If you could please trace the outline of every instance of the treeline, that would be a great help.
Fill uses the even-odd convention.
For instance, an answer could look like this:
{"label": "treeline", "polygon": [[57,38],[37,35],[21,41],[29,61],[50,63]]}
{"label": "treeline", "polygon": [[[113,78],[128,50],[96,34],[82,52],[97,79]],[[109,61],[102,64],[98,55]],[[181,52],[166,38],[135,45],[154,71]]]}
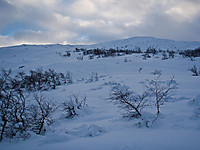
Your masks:
{"label": "treeline", "polygon": [[104,57],[108,57],[112,56],[111,57],[124,55],[127,54],[138,53],[142,53],[141,49],[139,48],[135,50],[120,50],[111,48],[109,49],[98,49],[100,48],[94,49],[89,49],[89,50],[82,48],[79,49],[79,48],[74,49],[77,51],[75,52],[79,52],[82,51],[83,53],[83,55],[91,55]]}
{"label": "treeline", "polygon": [[[11,75],[12,71],[10,70],[8,70],[2,69],[2,73],[0,81],[2,85],[5,84],[7,84],[8,87],[13,89],[17,88],[24,89],[28,91],[46,90],[51,89],[55,89],[56,87],[57,86],[68,83],[72,83],[72,74],[69,72],[65,73],[67,74],[57,72],[53,69],[51,69],[44,71],[40,68],[37,68],[39,69],[29,71],[29,74],[25,74],[25,72],[21,72],[17,73],[18,74],[13,77]],[[7,81],[9,83],[6,83]]]}
{"label": "treeline", "polygon": [[196,57],[200,57],[200,48],[197,48],[193,50],[189,50],[179,51],[179,50],[176,52],[172,50],[165,50],[159,49],[159,50],[155,48],[150,46],[143,52],[142,52],[140,47],[136,47],[134,50],[130,50],[126,49],[124,50],[116,48],[118,49],[111,48],[109,49],[101,49],[97,48],[95,49],[91,49],[77,48],[74,50],[77,52],[83,52],[83,55],[87,55],[91,56],[88,58],[92,59],[94,56],[103,57],[110,57],[119,56],[136,53],[142,53],[142,55],[144,59],[151,58],[151,55],[156,55],[160,53],[162,53],[163,58],[161,59],[165,59],[174,58],[174,55],[177,54],[182,55],[184,57],[189,57],[191,58]]}
{"label": "treeline", "polygon": [[198,48],[197,48],[193,50],[187,50],[179,52],[179,54],[183,56],[184,57],[191,57],[189,58],[194,57],[200,57],[200,47]]}

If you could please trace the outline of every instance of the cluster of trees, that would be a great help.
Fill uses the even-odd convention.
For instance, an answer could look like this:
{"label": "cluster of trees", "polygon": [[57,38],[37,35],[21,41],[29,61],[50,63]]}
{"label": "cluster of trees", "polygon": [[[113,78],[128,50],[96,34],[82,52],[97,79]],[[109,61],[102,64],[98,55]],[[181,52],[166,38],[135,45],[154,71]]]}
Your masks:
{"label": "cluster of trees", "polygon": [[[143,59],[147,59],[159,54],[160,52],[162,55],[162,60],[170,59],[175,57],[175,54],[178,54],[184,56],[182,57],[187,57],[191,58],[191,60],[196,57],[200,57],[200,48],[197,48],[193,50],[189,50],[179,51],[179,50],[176,52],[172,50],[168,50],[156,49],[155,47],[151,46],[146,49],[147,50],[142,51],[140,47],[134,47],[136,48],[132,50],[126,49],[120,49],[117,47],[116,49],[112,48],[108,49],[103,49],[98,48],[94,49],[76,48],[75,47],[75,52],[81,52],[84,54],[81,56],[77,57],[77,60],[83,60],[83,56],[85,55],[89,55],[89,59],[93,59],[96,55],[98,57],[96,58],[104,57],[102,58],[108,57],[112,57],[119,56],[136,53],[136,54],[141,53],[143,57]],[[64,55],[59,54],[62,56],[69,57],[71,56],[71,55],[69,51],[65,51],[68,52]],[[127,48],[127,46],[124,47]]]}
{"label": "cluster of trees", "polygon": [[[49,125],[53,123],[52,114],[57,109],[57,105],[51,101],[45,98],[43,94],[39,93],[39,94],[36,93],[37,91],[46,90],[50,88],[55,89],[56,86],[66,83],[72,83],[72,77],[70,72],[65,75],[62,73],[58,73],[51,69],[47,71],[42,71],[42,69],[38,69],[35,71],[31,70],[29,75],[27,75],[23,72],[18,73],[16,76],[12,77],[12,71],[8,70],[2,69],[0,76],[0,141],[2,141],[4,137],[11,138],[15,137],[19,137],[25,139],[30,136],[29,131],[31,131],[37,134],[44,134],[45,130],[45,126]],[[27,98],[32,95],[33,100],[28,102]]]}
{"label": "cluster of trees", "polygon": [[177,84],[173,77],[168,81],[165,82],[160,80],[161,75],[159,73],[155,80],[147,80],[145,85],[146,89],[145,90],[142,94],[138,94],[130,89],[128,86],[122,85],[117,83],[112,89],[110,98],[113,103],[119,107],[124,109],[125,111],[125,116],[127,117],[142,118],[143,115],[142,112],[143,109],[148,106],[155,106],[157,114],[157,116],[160,112],[160,106],[164,104],[165,100],[169,99],[171,97],[172,93],[176,88],[177,90]]}
{"label": "cluster of trees", "polygon": [[106,49],[89,49],[89,50],[82,48],[76,48],[75,51],[78,52],[82,51],[83,53],[83,55],[89,55],[89,59],[93,59],[95,57],[93,56],[104,57],[109,57],[120,56],[129,54],[138,53],[142,53],[142,55],[144,59],[151,58],[151,54],[153,55],[157,55],[158,53],[162,53],[163,57],[162,59],[174,58],[175,51],[169,50],[164,51],[160,49],[161,50],[157,50],[156,48],[150,46],[150,47],[147,48],[146,51],[142,52],[140,48],[138,47],[135,48],[135,50],[131,50],[125,49],[126,50],[119,49],[121,50],[117,49],[112,49],[114,48]]}
{"label": "cluster of trees", "polygon": [[196,57],[200,57],[200,47],[193,50],[189,50],[181,51],[178,53],[184,57],[191,57],[189,58]]}
{"label": "cluster of trees", "polygon": [[70,96],[68,100],[64,101],[63,103],[59,105],[53,101],[49,100],[40,92],[32,94],[32,99],[30,102],[27,95],[22,91],[10,90],[9,93],[1,93],[0,106],[0,143],[4,138],[8,139],[17,138],[21,138],[25,140],[31,136],[31,132],[36,133],[34,134],[44,135],[46,131],[48,126],[55,122],[53,115],[56,110],[61,110],[64,114],[65,118],[72,118],[78,115],[83,107],[87,107],[86,100],[86,96],[79,98],[79,96],[75,95]]}
{"label": "cluster of trees", "polygon": [[183,56],[184,57],[188,57],[192,58],[196,57],[200,57],[200,48],[197,48],[193,50],[188,50],[180,51],[176,52],[172,50],[164,50],[160,49],[158,50],[155,48],[151,46],[150,45],[143,53],[141,50],[141,48],[137,47],[136,46],[135,50],[121,49],[112,49],[114,48],[106,49],[98,49],[100,48],[93,49],[89,49],[89,50],[82,48],[76,48],[75,51],[78,52],[83,52],[83,55],[87,55],[91,56],[88,58],[92,59],[95,57],[93,56],[104,57],[110,57],[119,56],[136,53],[142,53],[143,58],[144,59],[151,58],[151,55],[157,55],[158,53],[162,53],[162,58],[163,60],[167,59],[174,58],[174,57],[176,53]]}
{"label": "cluster of trees", "polygon": [[163,60],[167,59],[174,58],[175,54],[178,53],[178,54],[183,56],[184,57],[188,57],[192,58],[196,57],[200,57],[200,48],[197,48],[193,50],[188,50],[180,51],[176,52],[172,50],[157,50],[153,47],[148,47],[150,48],[147,48],[145,52],[143,54],[144,59],[149,58],[151,58],[150,54],[157,55],[155,54],[162,53],[162,58]]}
{"label": "cluster of trees", "polygon": [[35,91],[42,90],[55,89],[56,87],[57,86],[68,83],[72,83],[72,74],[69,72],[65,73],[67,74],[62,73],[58,73],[53,69],[51,69],[44,71],[40,68],[39,68],[35,70],[30,70],[29,74],[25,74],[24,72],[19,72],[15,77],[11,77],[10,74],[11,74],[11,70],[6,70],[4,69],[2,70],[3,76],[8,76],[7,79],[8,79],[7,81],[14,87],[12,88],[18,87],[22,89],[26,89],[28,91]]}
{"label": "cluster of trees", "polygon": [[65,51],[65,53],[57,52],[55,53],[62,57],[70,57],[71,55],[70,51]]}
{"label": "cluster of trees", "polygon": [[143,56],[143,59],[151,58],[151,55],[150,54],[154,55],[152,56],[159,54],[157,53],[162,53],[162,58],[163,60],[167,59],[174,58],[175,53],[176,52],[172,50],[168,50],[164,51],[166,50],[162,50],[160,49],[159,51],[157,50],[153,47],[148,47],[150,48],[147,48],[145,52],[144,52],[142,56]]}
{"label": "cluster of trees", "polygon": [[29,137],[30,136],[29,131],[31,131],[37,134],[43,134],[45,131],[45,124],[49,125],[49,124],[53,123],[53,121],[51,117],[52,114],[56,109],[55,105],[50,101],[46,100],[42,95],[38,96],[37,94],[34,94],[34,99],[36,100],[31,102],[27,101],[28,94],[25,94],[26,92],[19,88],[15,88],[9,87],[8,86],[4,84],[1,88],[0,95],[0,141],[2,141],[4,137],[5,138],[11,138],[16,137],[25,139]]}
{"label": "cluster of trees", "polygon": [[76,48],[76,52],[78,52],[82,51],[83,53],[83,55],[92,55],[102,57],[110,57],[119,56],[127,54],[138,53],[142,53],[140,48],[139,48],[136,50],[120,50],[111,48],[109,49],[98,49],[100,48],[94,49],[89,49],[89,50],[81,48],[82,49]]}

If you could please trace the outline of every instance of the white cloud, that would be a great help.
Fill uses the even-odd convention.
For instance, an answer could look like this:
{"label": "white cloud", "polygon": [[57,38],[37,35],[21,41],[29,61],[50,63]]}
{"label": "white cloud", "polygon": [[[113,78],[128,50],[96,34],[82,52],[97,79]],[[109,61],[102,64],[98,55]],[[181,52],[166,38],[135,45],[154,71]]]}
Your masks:
{"label": "white cloud", "polygon": [[192,1],[183,1],[179,3],[178,3],[175,5],[174,5],[167,10],[166,9],[166,13],[176,20],[184,22],[185,21],[190,21],[194,19],[198,16],[199,16],[200,12],[200,1],[196,3],[195,3]]}
{"label": "white cloud", "polygon": [[[0,45],[7,45],[7,43],[22,43],[20,42],[28,43],[42,43],[40,42],[49,43],[94,43],[123,38],[128,37],[144,35],[166,38],[169,38],[177,40],[200,40],[199,28],[200,28],[200,0],[143,0],[85,0],[1,0],[0,3]],[[8,36],[3,36],[2,34],[7,26],[11,24],[15,25],[16,22],[22,24],[26,24],[27,28],[12,30],[13,34]]]}
{"label": "white cloud", "polygon": [[96,8],[94,4],[91,0],[78,0],[76,1],[69,6],[70,7],[70,11],[74,13],[72,14],[74,14],[79,17],[80,16],[84,16],[88,17],[88,15],[92,15],[90,14],[95,13],[96,9]]}

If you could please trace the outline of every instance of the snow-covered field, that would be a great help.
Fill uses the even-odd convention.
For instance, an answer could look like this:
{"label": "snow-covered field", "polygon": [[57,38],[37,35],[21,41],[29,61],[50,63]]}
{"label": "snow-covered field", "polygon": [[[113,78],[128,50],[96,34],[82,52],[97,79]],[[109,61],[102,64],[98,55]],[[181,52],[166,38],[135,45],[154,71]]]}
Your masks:
{"label": "snow-covered field", "polygon": [[[57,109],[54,123],[48,127],[45,135],[38,135],[31,133],[33,135],[27,140],[11,140],[11,142],[4,140],[0,143],[0,150],[19,150],[23,149],[30,150],[42,150],[46,149],[51,150],[64,150],[68,149],[81,150],[163,150],[200,150],[200,114],[197,118],[196,111],[200,106],[200,102],[193,103],[193,100],[200,100],[197,96],[200,95],[200,76],[192,76],[192,74],[188,69],[195,65],[200,67],[200,58],[195,58],[195,62],[176,54],[175,58],[163,60],[161,54],[148,59],[144,60],[141,54],[126,55],[117,57],[99,58],[90,59],[85,55],[82,60],[77,60],[77,57],[81,56],[81,52],[74,52],[75,46],[50,45],[48,46],[25,46],[0,48],[0,68],[12,69],[14,72],[23,71],[27,72],[31,69],[35,69],[41,67],[45,70],[52,68],[59,72],[71,71],[73,79],[73,84],[57,86],[55,90],[43,91],[46,97],[58,103],[69,99],[69,96],[73,94],[87,97],[87,107],[84,107],[75,118],[69,119],[64,119],[60,117],[61,112]],[[161,113],[156,121],[148,128],[144,125],[140,126],[136,125],[139,119],[128,119],[122,117],[123,110],[119,108],[109,101],[112,85],[114,82],[129,86],[134,92],[141,93],[144,89],[144,81],[156,78],[152,73],[155,69],[162,70],[162,80],[168,80],[172,74],[178,84],[178,88],[175,92],[173,97],[161,106]],[[93,72],[98,74],[98,81],[88,82]],[[71,51],[71,57],[66,57],[60,56],[60,54],[65,54],[65,51]],[[149,108],[154,116],[156,113],[153,108]],[[143,69],[139,72],[139,68]]]}

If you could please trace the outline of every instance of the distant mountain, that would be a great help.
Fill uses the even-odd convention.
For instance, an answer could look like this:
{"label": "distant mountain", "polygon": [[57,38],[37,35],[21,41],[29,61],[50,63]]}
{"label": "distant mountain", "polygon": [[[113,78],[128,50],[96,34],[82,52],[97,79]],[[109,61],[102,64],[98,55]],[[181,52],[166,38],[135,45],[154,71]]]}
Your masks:
{"label": "distant mountain", "polygon": [[200,40],[199,42],[195,41],[190,42],[188,41],[176,41],[167,39],[163,39],[151,37],[131,37],[133,38],[122,39],[120,40],[110,41],[102,43],[91,45],[88,47],[95,48],[103,48],[107,49],[111,48],[120,49],[127,49],[132,50],[136,48],[136,47],[140,47],[142,50],[146,50],[149,47],[153,47],[157,49],[161,49],[168,50],[166,49],[173,50],[177,50],[194,49],[200,47]]}
{"label": "distant mountain", "polygon": [[182,50],[199,48],[200,46],[200,41],[176,41],[167,39],[163,39],[151,37],[144,37],[140,36],[142,37],[134,37],[125,39],[110,41],[97,44],[87,45],[64,45],[58,44],[38,45],[30,45],[22,44],[24,45],[5,47],[1,47],[0,50],[5,48],[12,49],[25,49],[34,48],[38,49],[42,48],[46,49],[60,49],[73,50],[76,48],[87,48],[85,49],[100,48],[108,49],[112,48],[117,49],[122,49],[122,50],[126,49],[131,50],[135,50],[137,46],[137,48],[141,48],[142,51],[146,50],[147,48],[152,47],[156,48],[158,50],[160,49],[165,50],[169,49],[170,50]]}

